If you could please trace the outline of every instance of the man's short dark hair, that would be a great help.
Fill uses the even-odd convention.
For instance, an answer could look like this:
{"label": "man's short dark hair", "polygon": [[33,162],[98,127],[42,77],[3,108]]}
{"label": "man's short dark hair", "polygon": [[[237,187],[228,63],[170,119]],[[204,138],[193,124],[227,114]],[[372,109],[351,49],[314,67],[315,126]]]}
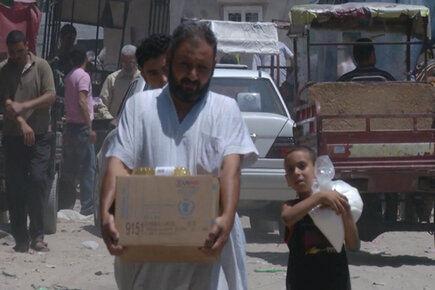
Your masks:
{"label": "man's short dark hair", "polygon": [[161,34],[154,34],[143,40],[139,47],[137,48],[136,53],[136,57],[139,69],[142,69],[143,64],[150,59],[159,57],[165,53],[169,47],[171,39],[171,37],[167,35]]}
{"label": "man's short dark hair", "polygon": [[183,42],[189,39],[194,40],[199,38],[203,38],[213,49],[213,57],[217,56],[216,55],[217,45],[217,40],[214,34],[209,25],[204,22],[190,20],[183,22],[173,31],[171,44],[169,49],[170,51],[170,55],[173,56],[176,48]]}
{"label": "man's short dark hair", "polygon": [[370,57],[373,52],[374,54],[374,47],[370,38],[361,38],[356,40],[357,43],[366,43],[368,44],[358,45],[354,45],[353,50],[353,52],[354,58],[357,64],[369,60]]}
{"label": "man's short dark hair", "polygon": [[22,32],[18,30],[13,30],[7,35],[6,42],[7,45],[11,44],[15,44],[21,42],[23,42],[25,45],[27,42],[27,40],[23,32]]}
{"label": "man's short dark hair", "polygon": [[69,56],[72,64],[74,68],[79,67],[84,64],[85,61],[87,57],[86,54],[85,50],[80,47],[76,46],[74,46],[70,52]]}
{"label": "man's short dark hair", "polygon": [[69,34],[72,34],[77,35],[77,32],[75,27],[71,24],[66,24],[61,28],[60,33],[60,38],[62,38]]}

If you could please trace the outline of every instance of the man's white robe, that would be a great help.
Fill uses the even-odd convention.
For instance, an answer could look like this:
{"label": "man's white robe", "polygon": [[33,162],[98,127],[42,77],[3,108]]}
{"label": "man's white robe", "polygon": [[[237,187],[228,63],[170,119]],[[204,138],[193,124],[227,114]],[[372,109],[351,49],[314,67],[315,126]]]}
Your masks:
{"label": "man's white robe", "polygon": [[[193,106],[180,123],[167,86],[166,88],[138,93],[128,100],[119,122],[117,135],[106,156],[116,156],[129,168],[165,166],[187,167],[192,175],[199,174],[211,174],[218,177],[224,156],[231,154],[243,154],[242,167],[248,166],[256,161],[258,153],[252,141],[237,104],[234,99],[211,92]],[[119,289],[200,289],[247,289],[245,238],[240,221],[236,214],[234,225],[227,243],[224,248],[219,262],[214,264],[200,263],[125,263],[115,258],[115,275]]]}

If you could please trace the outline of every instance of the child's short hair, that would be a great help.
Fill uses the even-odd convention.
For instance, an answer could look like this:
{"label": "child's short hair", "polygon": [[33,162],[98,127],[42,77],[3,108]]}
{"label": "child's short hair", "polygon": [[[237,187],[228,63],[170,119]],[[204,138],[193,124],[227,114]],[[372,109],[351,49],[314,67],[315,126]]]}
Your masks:
{"label": "child's short hair", "polygon": [[304,151],[308,153],[309,153],[310,158],[314,164],[316,160],[316,154],[312,148],[305,145],[294,145],[288,150],[285,156],[284,161],[285,161],[288,155],[296,151]]}

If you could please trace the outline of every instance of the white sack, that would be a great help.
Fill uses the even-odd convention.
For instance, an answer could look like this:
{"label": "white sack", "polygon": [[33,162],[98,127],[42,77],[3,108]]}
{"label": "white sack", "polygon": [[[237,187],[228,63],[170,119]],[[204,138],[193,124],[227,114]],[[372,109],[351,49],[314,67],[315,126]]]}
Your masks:
{"label": "white sack", "polygon": [[[338,253],[341,251],[344,240],[344,228],[341,215],[337,215],[333,210],[325,208],[316,207],[309,213],[314,223],[325,236]],[[351,212],[355,224],[361,215],[363,207],[363,203],[361,198],[357,189],[353,187],[341,180],[332,181],[332,189],[343,195],[347,198],[351,208]]]}

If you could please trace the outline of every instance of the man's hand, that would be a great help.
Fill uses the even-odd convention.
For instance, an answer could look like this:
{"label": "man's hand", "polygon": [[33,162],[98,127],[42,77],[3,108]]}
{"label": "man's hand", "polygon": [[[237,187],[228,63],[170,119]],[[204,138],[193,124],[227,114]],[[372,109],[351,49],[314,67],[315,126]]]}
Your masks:
{"label": "man's hand", "polygon": [[89,141],[93,144],[97,143],[96,142],[97,136],[95,131],[91,129],[90,128],[88,132],[89,136]]}
{"label": "man's hand", "polygon": [[216,218],[215,223],[212,228],[212,229],[209,233],[207,238],[205,242],[205,246],[201,248],[202,252],[207,255],[218,256],[221,252],[229,237],[232,227],[233,223],[233,219],[229,219],[222,216]]}
{"label": "man's hand", "polygon": [[237,154],[231,154],[225,156],[222,163],[219,183],[220,181],[220,195],[221,215],[217,217],[213,226],[205,242],[205,246],[200,249],[207,255],[212,255],[216,256],[220,254],[228,239],[233,226],[239,195],[241,174],[240,170],[241,156]]}
{"label": "man's hand", "polygon": [[33,130],[22,117],[21,118],[19,115],[18,120],[20,127],[20,129],[23,135],[24,140],[24,144],[29,147],[34,145],[35,143],[35,135]]}
{"label": "man's hand", "polygon": [[101,231],[103,239],[109,251],[113,255],[121,255],[124,248],[120,245],[118,245],[119,237],[119,233],[115,226],[114,215],[110,209],[115,201],[116,176],[127,176],[132,172],[122,163],[122,161],[115,157],[110,157],[108,161],[107,169],[104,177],[101,191],[100,202]]}
{"label": "man's hand", "polygon": [[119,235],[119,233],[115,226],[114,217],[114,215],[110,213],[107,212],[101,215],[101,232],[102,236],[107,248],[112,255],[116,255],[118,256],[122,254],[124,249],[121,245],[118,245]]}
{"label": "man's hand", "polygon": [[10,100],[9,98],[5,103],[5,108],[7,116],[10,116],[14,118],[18,115],[20,115],[25,109],[25,105],[22,103]]}

